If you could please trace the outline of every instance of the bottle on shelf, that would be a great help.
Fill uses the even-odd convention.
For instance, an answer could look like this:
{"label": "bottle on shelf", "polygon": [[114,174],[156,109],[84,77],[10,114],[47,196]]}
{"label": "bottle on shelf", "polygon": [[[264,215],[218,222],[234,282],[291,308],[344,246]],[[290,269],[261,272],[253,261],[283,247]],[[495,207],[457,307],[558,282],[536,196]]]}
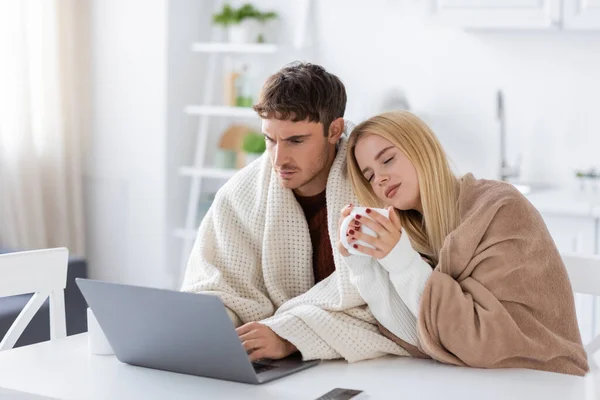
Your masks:
{"label": "bottle on shelf", "polygon": [[234,107],[232,106],[236,106],[236,81],[239,75],[239,71],[238,73],[233,66],[233,61],[229,58],[225,58],[224,63],[225,68],[224,69],[223,94],[223,99],[224,105]]}
{"label": "bottle on shelf", "polygon": [[225,72],[224,87],[224,102],[226,106],[236,106],[236,80],[239,75],[237,72],[231,71]]}
{"label": "bottle on shelf", "polygon": [[235,93],[236,91],[235,105],[238,107],[251,107],[253,104],[251,82],[248,72],[248,65],[244,64],[241,71],[236,78],[235,83]]}

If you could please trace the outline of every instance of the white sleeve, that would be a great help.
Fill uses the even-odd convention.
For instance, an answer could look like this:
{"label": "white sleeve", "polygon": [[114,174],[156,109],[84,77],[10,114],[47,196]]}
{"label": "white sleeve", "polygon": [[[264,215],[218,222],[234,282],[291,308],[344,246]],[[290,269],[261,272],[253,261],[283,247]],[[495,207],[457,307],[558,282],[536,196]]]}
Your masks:
{"label": "white sleeve", "polygon": [[374,317],[387,329],[392,333],[409,344],[418,345],[417,326],[417,320],[415,316],[403,301],[392,285],[388,272],[382,267],[376,259],[370,257],[350,255],[344,258],[350,272],[350,281],[358,290],[361,296],[368,305]]}
{"label": "white sleeve", "polygon": [[433,271],[432,267],[422,259],[420,254],[411,247],[409,236],[403,231],[401,238],[389,254],[378,261],[389,274],[389,278],[395,290],[416,318],[418,316],[421,296],[424,290],[426,283]]}

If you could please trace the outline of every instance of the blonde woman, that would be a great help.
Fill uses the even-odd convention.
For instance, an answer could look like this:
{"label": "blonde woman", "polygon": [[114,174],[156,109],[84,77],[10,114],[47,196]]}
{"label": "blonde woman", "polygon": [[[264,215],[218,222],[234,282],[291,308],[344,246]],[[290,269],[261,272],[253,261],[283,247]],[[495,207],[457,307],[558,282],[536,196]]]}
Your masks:
{"label": "blonde woman", "polygon": [[[372,258],[366,268],[363,256],[352,255],[338,242],[338,248],[344,256],[352,275],[352,281],[379,321],[381,331],[404,346],[413,355],[429,357],[448,364],[486,368],[520,367],[580,375],[589,371],[577,324],[572,289],[563,263],[539,213],[512,185],[501,182],[475,179],[470,173],[458,179],[452,172],[445,154],[436,137],[426,124],[409,112],[390,112],[371,118],[354,128],[349,141],[347,157],[350,179],[361,206],[390,208],[390,219],[369,209],[365,212],[375,220],[359,215],[352,222],[347,234],[351,246]],[[417,325],[417,343],[413,347],[402,336],[410,322],[406,308]],[[363,224],[378,233],[376,238],[364,234],[355,228]],[[352,205],[342,210],[342,217],[349,215]],[[374,249],[359,245],[358,239],[370,244]]]}

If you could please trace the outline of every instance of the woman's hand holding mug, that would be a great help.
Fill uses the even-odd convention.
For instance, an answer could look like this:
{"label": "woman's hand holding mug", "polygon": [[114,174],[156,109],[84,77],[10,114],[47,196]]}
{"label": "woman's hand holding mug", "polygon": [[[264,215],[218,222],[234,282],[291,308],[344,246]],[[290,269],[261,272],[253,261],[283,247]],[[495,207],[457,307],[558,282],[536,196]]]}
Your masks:
{"label": "woman's hand holding mug", "polygon": [[393,207],[389,207],[385,209],[361,207],[354,207],[350,205],[342,209],[339,225],[339,231],[340,235],[337,245],[339,251],[345,257],[351,254],[365,256],[370,256],[379,259],[386,257],[396,245],[400,239],[402,230],[399,218]]}

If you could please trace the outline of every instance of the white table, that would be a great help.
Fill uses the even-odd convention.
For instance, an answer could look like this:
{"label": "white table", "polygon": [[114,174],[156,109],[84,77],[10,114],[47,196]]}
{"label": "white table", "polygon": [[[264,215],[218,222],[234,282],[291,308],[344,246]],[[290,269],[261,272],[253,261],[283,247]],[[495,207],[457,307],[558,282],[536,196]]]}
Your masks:
{"label": "white table", "polygon": [[194,399],[301,399],[305,400],[314,399],[334,388],[339,387],[365,390],[370,399],[404,399],[477,400],[510,399],[577,400],[597,398],[597,374],[590,374],[584,378],[521,369],[505,370],[484,370],[447,366],[428,360],[391,357],[351,364],[341,361],[325,362],[318,366],[266,384],[257,386],[210,379],[131,366],[121,363],[113,356],[95,356],[88,352],[86,335],[82,334],[51,342],[0,352],[0,388],[63,399]]}
{"label": "white table", "polygon": [[35,395],[30,393],[0,388],[0,399],[5,400],[57,400],[52,398],[44,396]]}

